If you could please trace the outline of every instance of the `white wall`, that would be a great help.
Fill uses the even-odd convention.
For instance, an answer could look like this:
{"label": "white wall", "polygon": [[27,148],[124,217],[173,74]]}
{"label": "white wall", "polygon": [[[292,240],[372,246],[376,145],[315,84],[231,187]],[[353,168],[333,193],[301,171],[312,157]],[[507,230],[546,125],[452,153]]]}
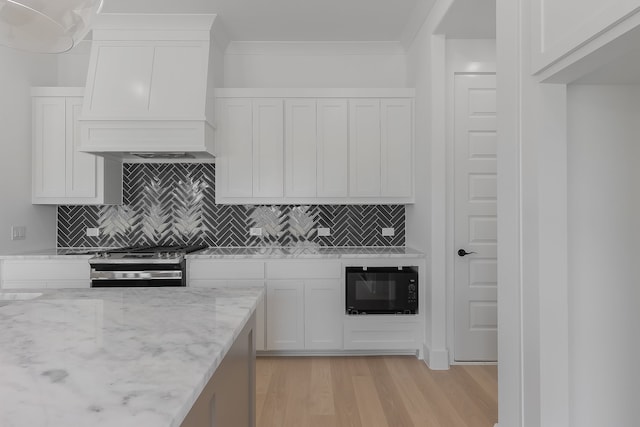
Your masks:
{"label": "white wall", "polygon": [[[31,204],[31,103],[30,90],[32,86],[56,84],[56,57],[52,55],[33,55],[19,52],[0,46],[0,104],[0,252],[17,252],[40,248],[55,246],[56,212],[54,207],[35,206]],[[23,225],[27,227],[27,239],[20,241],[10,241],[10,230],[12,225]]]}
{"label": "white wall", "polygon": [[638,364],[640,351],[640,211],[640,86],[594,86],[577,85],[568,87],[568,124],[569,254],[570,418],[572,427],[621,426],[637,425],[640,414],[640,371]]}
{"label": "white wall", "polygon": [[65,53],[56,55],[57,63],[57,72],[58,78],[56,86],[77,87],[85,87],[90,57],[91,41],[85,40],[79,43],[70,51]]}
{"label": "white wall", "polygon": [[406,87],[406,55],[400,43],[339,42],[333,43],[315,42],[231,42],[225,53],[225,87],[316,87],[320,88],[333,87]]}

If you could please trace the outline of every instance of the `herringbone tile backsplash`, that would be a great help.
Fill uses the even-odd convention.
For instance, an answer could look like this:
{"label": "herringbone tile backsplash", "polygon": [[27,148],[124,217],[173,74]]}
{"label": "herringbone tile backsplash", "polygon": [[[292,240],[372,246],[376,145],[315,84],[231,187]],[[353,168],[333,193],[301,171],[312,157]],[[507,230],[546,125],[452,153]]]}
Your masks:
{"label": "herringbone tile backsplash", "polygon": [[[214,164],[151,164],[124,164],[124,204],[120,206],[58,206],[58,247],[112,247],[165,244],[204,244],[214,247],[277,246],[405,246],[405,207],[401,205],[246,205],[216,205],[214,201]],[[88,237],[85,232],[87,227],[100,228],[100,237]],[[321,237],[316,234],[317,227],[330,227],[331,236]],[[380,230],[385,227],[394,227],[395,237],[383,237]],[[250,227],[262,227],[263,235],[258,237],[249,235]]]}

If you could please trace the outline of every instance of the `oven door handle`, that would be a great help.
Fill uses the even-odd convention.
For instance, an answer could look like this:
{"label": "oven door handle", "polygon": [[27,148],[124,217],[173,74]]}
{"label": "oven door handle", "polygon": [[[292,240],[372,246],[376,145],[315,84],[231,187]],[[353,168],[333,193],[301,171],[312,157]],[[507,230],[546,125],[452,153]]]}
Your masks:
{"label": "oven door handle", "polygon": [[182,279],[182,271],[178,270],[174,270],[164,271],[160,270],[148,271],[96,271],[92,268],[90,275],[90,280],[157,280],[178,279]]}

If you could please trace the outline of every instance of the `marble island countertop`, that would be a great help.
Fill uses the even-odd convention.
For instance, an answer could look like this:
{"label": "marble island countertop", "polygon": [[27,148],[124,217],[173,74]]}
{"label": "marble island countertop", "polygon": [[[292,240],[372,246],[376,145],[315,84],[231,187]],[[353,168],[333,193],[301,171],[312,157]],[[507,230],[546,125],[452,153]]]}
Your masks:
{"label": "marble island countertop", "polygon": [[263,296],[262,288],[224,289],[162,288],[121,288],[104,290],[40,290],[32,300],[27,293],[0,292],[0,363],[0,425],[4,427],[44,427],[75,426],[152,427],[179,426],[191,407],[248,320]]}

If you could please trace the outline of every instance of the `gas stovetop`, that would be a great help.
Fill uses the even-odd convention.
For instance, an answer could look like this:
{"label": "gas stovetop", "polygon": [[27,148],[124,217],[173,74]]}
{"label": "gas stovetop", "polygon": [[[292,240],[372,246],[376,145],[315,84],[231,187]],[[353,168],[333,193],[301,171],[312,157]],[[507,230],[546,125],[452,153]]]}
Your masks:
{"label": "gas stovetop", "polygon": [[89,264],[121,264],[125,263],[130,264],[177,264],[182,262],[186,254],[206,248],[206,245],[177,245],[173,246],[157,246],[133,247],[111,250],[105,252],[101,252],[89,259]]}

